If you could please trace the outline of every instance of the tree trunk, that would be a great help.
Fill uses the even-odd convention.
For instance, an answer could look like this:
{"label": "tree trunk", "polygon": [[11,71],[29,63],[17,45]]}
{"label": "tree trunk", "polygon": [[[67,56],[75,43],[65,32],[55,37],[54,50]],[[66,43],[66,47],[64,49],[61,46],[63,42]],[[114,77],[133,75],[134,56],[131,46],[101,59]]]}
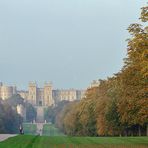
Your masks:
{"label": "tree trunk", "polygon": [[139,124],[138,129],[138,135],[141,136],[141,128]]}
{"label": "tree trunk", "polygon": [[134,133],[132,129],[131,130],[131,135],[133,138],[134,134]]}
{"label": "tree trunk", "polygon": [[126,138],[128,135],[128,130],[126,128],[125,133]]}

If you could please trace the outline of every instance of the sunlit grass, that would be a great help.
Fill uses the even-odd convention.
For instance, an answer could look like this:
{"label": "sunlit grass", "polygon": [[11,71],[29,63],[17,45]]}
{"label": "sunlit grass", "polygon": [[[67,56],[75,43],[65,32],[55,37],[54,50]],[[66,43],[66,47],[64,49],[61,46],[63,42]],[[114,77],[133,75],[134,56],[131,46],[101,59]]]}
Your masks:
{"label": "sunlit grass", "polygon": [[60,130],[53,125],[51,124],[45,124],[43,127],[43,135],[50,136],[63,136],[65,135],[61,132],[60,131]]}
{"label": "sunlit grass", "polygon": [[23,125],[24,133],[27,134],[35,135],[36,133],[37,128],[36,124],[32,124],[24,123]]}
{"label": "sunlit grass", "polygon": [[148,137],[68,137],[64,136],[60,137],[56,136],[52,137],[48,136],[37,136],[25,135],[21,136],[21,135],[16,137],[10,138],[9,139],[5,141],[0,143],[0,148],[148,148]]}

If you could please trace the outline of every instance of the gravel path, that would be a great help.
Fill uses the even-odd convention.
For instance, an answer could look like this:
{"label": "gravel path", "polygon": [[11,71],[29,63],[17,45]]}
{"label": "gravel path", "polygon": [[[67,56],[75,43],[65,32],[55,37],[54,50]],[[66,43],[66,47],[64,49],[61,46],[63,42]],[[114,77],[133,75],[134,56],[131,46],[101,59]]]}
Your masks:
{"label": "gravel path", "polygon": [[5,140],[11,137],[18,136],[15,134],[0,134],[0,142]]}

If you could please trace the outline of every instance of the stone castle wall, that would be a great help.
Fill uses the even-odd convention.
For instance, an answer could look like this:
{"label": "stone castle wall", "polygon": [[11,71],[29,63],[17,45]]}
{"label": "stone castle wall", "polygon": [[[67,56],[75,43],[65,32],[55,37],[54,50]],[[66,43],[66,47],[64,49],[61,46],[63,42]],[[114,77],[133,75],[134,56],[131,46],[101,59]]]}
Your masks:
{"label": "stone castle wall", "polygon": [[4,85],[1,83],[0,84],[0,98],[4,100],[5,100],[9,98],[14,94],[16,94],[16,87],[12,86],[8,86]]}
{"label": "stone castle wall", "polygon": [[45,83],[43,88],[38,88],[37,84],[33,82],[30,82],[28,87],[28,91],[17,91],[16,87],[3,85],[4,84],[0,83],[0,98],[4,99],[3,100],[7,99],[13,95],[15,94],[19,94],[21,97],[25,99],[34,106],[53,106],[57,103],[64,100],[71,101],[79,100],[84,97],[84,92],[83,90],[69,89],[64,89],[58,90],[53,89],[52,84],[50,83]]}

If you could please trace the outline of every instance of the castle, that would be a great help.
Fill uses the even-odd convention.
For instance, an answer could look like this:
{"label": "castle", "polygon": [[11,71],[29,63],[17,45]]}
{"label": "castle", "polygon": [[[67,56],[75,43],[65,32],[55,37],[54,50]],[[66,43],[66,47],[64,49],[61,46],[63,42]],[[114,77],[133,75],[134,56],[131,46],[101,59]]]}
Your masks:
{"label": "castle", "polygon": [[[33,82],[30,82],[28,86],[28,90],[27,91],[23,90],[16,90],[18,89],[14,86],[7,86],[0,82],[0,98],[4,100],[8,99],[9,98],[15,94],[19,94],[23,99],[24,97],[24,101],[26,101],[31,104],[36,108],[37,113],[36,122],[40,122],[43,123],[44,121],[44,109],[50,106],[56,106],[58,102],[65,100],[67,101],[71,101],[80,100],[81,98],[85,98],[85,92],[84,90],[68,89],[53,89],[53,87],[52,83],[44,83],[44,87],[42,88],[38,87],[37,83]],[[22,116],[24,121],[26,120],[26,109],[23,105],[19,104],[18,104],[16,108],[17,112]],[[96,87],[98,87],[100,83],[99,80],[94,80],[91,84],[89,88]]]}
{"label": "castle", "polygon": [[16,89],[16,87],[12,86],[7,86],[2,84],[4,83],[0,83],[0,98],[2,98],[4,100],[10,98],[12,95],[17,94],[18,94],[23,98],[34,106],[43,106],[45,107],[50,106],[54,106],[59,102],[64,100],[71,101],[80,100],[84,95],[85,90],[67,89],[53,89],[52,83],[45,83],[43,88],[39,88],[35,82],[30,82],[27,91],[22,90],[22,91]]}

